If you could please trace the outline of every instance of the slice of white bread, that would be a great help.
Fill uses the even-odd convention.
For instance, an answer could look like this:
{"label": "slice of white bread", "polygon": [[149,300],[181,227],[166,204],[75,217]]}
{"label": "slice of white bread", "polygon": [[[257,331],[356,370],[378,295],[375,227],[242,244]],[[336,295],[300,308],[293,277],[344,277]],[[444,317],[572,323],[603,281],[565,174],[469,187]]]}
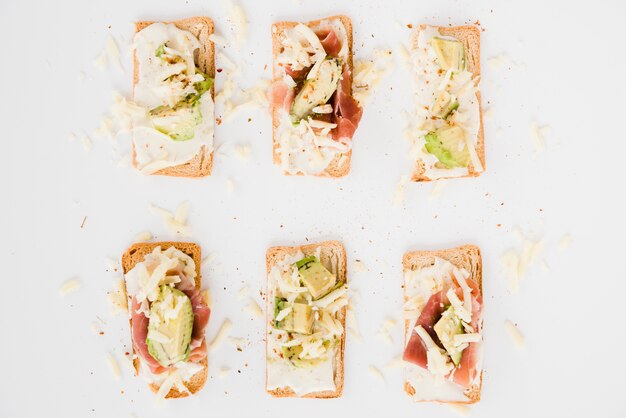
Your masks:
{"label": "slice of white bread", "polygon": [[[286,256],[295,254],[299,249],[305,256],[314,255],[317,248],[321,246],[320,261],[330,271],[336,274],[337,279],[347,283],[347,266],[345,249],[340,241],[326,241],[316,244],[312,244],[296,247],[277,246],[269,248],[266,253],[267,289],[266,295],[269,295],[269,274],[273,266]],[[312,392],[299,397],[310,398],[337,398],[342,396],[344,381],[344,356],[346,332],[346,306],[337,311],[337,317],[344,329],[339,348],[336,353],[335,391]],[[298,397],[290,387],[285,387],[266,391],[274,397]],[[267,347],[268,333],[271,327],[271,319],[270,312],[272,312],[270,298],[266,296],[266,353]],[[266,362],[266,387],[267,385],[267,360]]]}
{"label": "slice of white bread", "polygon": [[[465,48],[466,56],[466,69],[471,72],[476,80],[480,80],[480,30],[475,26],[468,25],[466,26],[447,27],[441,26],[435,26],[443,36],[451,36],[462,42]],[[484,130],[483,124],[482,103],[480,90],[477,90],[476,94],[479,106],[480,122],[476,147],[476,152],[484,170],[486,166],[485,161]],[[426,169],[423,161],[418,160],[412,174],[412,180],[417,182],[422,181],[432,181],[425,173]],[[426,25],[420,25],[417,31],[414,31],[411,43],[413,49],[417,48],[418,32],[428,26]],[[476,170],[470,162],[467,175],[461,177],[476,177],[482,173]]]}
{"label": "slice of white bread", "polygon": [[[196,243],[182,242],[155,242],[153,243],[137,243],[132,245],[126,250],[122,256],[122,267],[124,275],[134,267],[138,263],[143,261],[145,256],[153,251],[155,247],[160,246],[163,251],[173,246],[183,252],[192,258],[195,264],[196,274],[196,288],[201,288],[201,276],[200,271],[202,259],[200,247]],[[202,388],[206,382],[208,370],[208,361],[206,357],[199,364],[203,366],[203,369],[194,374],[189,381],[183,383],[193,395]],[[179,391],[174,385],[165,397],[168,398],[174,398],[187,397],[189,394],[183,391]],[[139,358],[135,356],[133,363],[137,375],[139,374],[140,364]],[[150,384],[150,388],[156,393],[159,389],[159,385],[155,384]],[[130,322],[132,330],[132,318]],[[129,311],[131,309],[129,301]],[[133,354],[136,354],[133,348]]]}
{"label": "slice of white bread", "polygon": [[[188,31],[192,34],[200,41],[201,49],[195,52],[195,61],[198,68],[212,78],[215,79],[215,71],[214,46],[213,42],[209,40],[210,35],[214,33],[214,24],[211,18],[205,17],[193,17],[170,22],[162,22],[175,24],[179,29]],[[190,160],[185,163],[176,166],[166,167],[151,174],[155,175],[160,175],[182,177],[204,177],[210,175],[213,164],[213,151],[208,151],[204,145],[198,154]],[[139,73],[139,64],[134,54],[133,63],[133,87],[138,83]],[[141,21],[135,23],[136,33],[155,22],[151,21]],[[132,157],[132,163],[136,168],[136,153],[133,146]],[[214,85],[211,88],[211,96],[214,100]],[[214,114],[209,116],[213,118]]]}
{"label": "slice of white bread", "polygon": [[[483,294],[482,277],[482,260],[480,250],[476,245],[466,245],[455,248],[445,250],[433,251],[415,251],[405,253],[403,257],[403,271],[416,270],[433,265],[436,257],[446,260],[459,268],[466,269],[470,274],[471,279],[477,284],[481,295]],[[482,372],[480,383],[476,384],[466,391],[465,394],[468,398],[466,402],[449,402],[452,403],[475,403],[480,400],[482,384]],[[415,388],[407,381],[405,381],[404,388],[405,392],[411,396],[415,395]],[[403,348],[407,343],[406,338],[409,328],[415,324],[410,321],[405,319],[405,338]],[[405,283],[403,287],[405,289],[404,294],[404,298],[405,304],[408,300]]]}
{"label": "slice of white bread", "polygon": [[[350,169],[352,150],[344,154],[338,154],[328,165],[323,172],[315,175],[319,177],[341,177],[345,176],[349,173]],[[324,20],[330,20],[337,19],[341,21],[346,30],[348,46],[348,64],[353,78],[353,36],[352,23],[349,17],[342,15],[337,15],[305,23],[310,27],[314,27]],[[300,22],[283,21],[272,24],[272,50],[274,61],[278,56],[282,50],[281,36],[286,29],[296,27]],[[278,151],[280,143],[277,133],[280,122],[280,109],[272,103],[273,153],[273,160],[275,164],[280,165],[280,155]],[[277,71],[276,67],[273,65],[273,81],[281,80],[281,76]],[[285,171],[286,176],[291,174]],[[296,175],[304,175],[301,172]]]}

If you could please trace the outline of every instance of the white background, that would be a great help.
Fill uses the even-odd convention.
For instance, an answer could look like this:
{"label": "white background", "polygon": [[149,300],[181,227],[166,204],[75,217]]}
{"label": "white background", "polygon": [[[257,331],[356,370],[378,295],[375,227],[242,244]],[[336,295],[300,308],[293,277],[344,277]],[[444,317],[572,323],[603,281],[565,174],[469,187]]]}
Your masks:
{"label": "white background", "polygon": [[[485,417],[625,417],[624,388],[626,332],[623,305],[626,291],[624,173],[626,142],[623,125],[626,3],[617,1],[575,2],[422,1],[346,2],[242,1],[250,23],[247,41],[240,53],[229,50],[228,55],[242,66],[244,87],[270,76],[270,24],[280,19],[307,20],[344,12],[354,20],[355,58],[370,58],[375,48],[392,48],[396,68],[378,87],[355,136],[352,172],[341,180],[284,177],[271,163],[271,123],[264,109],[244,109],[216,129],[216,144],[222,144],[211,177],[199,180],[145,177],[128,168],[120,168],[110,142],[91,135],[110,105],[112,88],[128,93],[131,85],[129,45],[135,19],[169,20],[196,15],[211,15],[221,36],[232,38],[227,5],[213,1],[78,1],[0,2],[0,125],[2,134],[1,205],[2,294],[0,304],[0,417],[68,417],[263,416],[457,416],[457,412],[442,404],[414,404],[402,391],[402,370],[383,367],[403,350],[400,325],[393,330],[393,346],[376,337],[385,318],[401,319],[401,256],[406,251],[475,243],[483,249],[486,355],[482,401],[471,409],[471,415]],[[188,200],[193,239],[216,258],[204,272],[204,284],[212,290],[214,303],[207,335],[210,341],[225,318],[233,320],[232,336],[246,338],[242,353],[228,343],[210,355],[210,375],[204,389],[192,398],[156,404],[152,392],[121,363],[131,343],[126,317],[112,315],[106,296],[117,274],[107,271],[106,257],[117,259],[140,231],[150,230],[157,239],[177,239],[148,208],[150,202],[171,210]],[[367,272],[348,271],[363,342],[347,336],[345,396],[337,400],[274,400],[264,393],[264,320],[251,317],[237,293],[246,284],[259,304],[265,281],[265,249],[273,244],[293,245],[326,239],[343,240],[350,260],[363,259]],[[480,178],[449,181],[438,198],[431,199],[432,184],[409,184],[401,206],[392,205],[396,183],[410,170],[401,111],[411,109],[409,75],[396,48],[409,40],[408,23],[461,24],[478,20],[482,24],[483,106],[492,109],[493,117],[485,122],[487,171]],[[511,295],[498,260],[506,250],[522,246],[511,232],[516,227],[544,241],[548,272],[536,264],[526,275],[518,294]],[[92,65],[111,33],[122,47],[124,75],[111,67],[103,73]],[[550,126],[544,153],[536,155],[528,130],[531,122]],[[526,337],[526,349],[517,349],[503,327],[506,318],[516,322]],[[234,144],[251,144],[253,158],[246,165],[234,157]],[[83,288],[60,299],[59,286],[75,276]],[[105,359],[109,352],[122,364],[122,378],[115,381]],[[487,65],[487,59],[506,52],[510,60],[500,71]],[[83,131],[92,136],[93,150],[86,154],[80,142]],[[570,248],[559,250],[558,242],[568,233],[574,239]],[[370,364],[383,370],[385,382],[367,372]],[[91,329],[100,316],[103,336]],[[221,367],[232,369],[224,379],[218,376]],[[233,180],[234,192],[228,193],[228,178]],[[80,139],[67,140],[72,131]]]}

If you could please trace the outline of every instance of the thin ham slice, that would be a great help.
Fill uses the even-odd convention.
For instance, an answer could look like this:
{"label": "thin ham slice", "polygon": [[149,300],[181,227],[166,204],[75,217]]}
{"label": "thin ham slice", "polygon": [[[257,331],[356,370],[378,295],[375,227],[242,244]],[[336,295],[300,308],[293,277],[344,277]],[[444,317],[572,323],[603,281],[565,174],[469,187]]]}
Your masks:
{"label": "thin ham slice", "polygon": [[333,96],[332,100],[333,104],[333,109],[337,126],[332,132],[333,139],[339,141],[344,141],[351,140],[357,128],[363,114],[363,110],[355,99],[351,95],[351,72],[348,65],[344,64],[342,72],[342,78],[337,90]]}
{"label": "thin ham slice", "polygon": [[272,85],[272,103],[274,107],[278,108],[282,108],[289,112],[290,107],[295,95],[295,92],[293,88],[288,86],[285,82],[281,80],[276,80]]}
{"label": "thin ham slice", "polygon": [[337,58],[342,47],[341,42],[333,29],[328,29],[326,30],[321,30],[316,33],[327,55]]}
{"label": "thin ham slice", "polygon": [[[446,295],[448,289],[445,289],[432,295],[429,299],[416,322],[414,327],[421,325],[429,334],[438,345],[443,348],[435,332],[433,327],[441,317],[446,307],[450,303]],[[476,366],[479,354],[478,347],[478,343],[470,343],[468,347],[463,351],[460,363],[451,373],[454,382],[466,388],[470,386],[477,374]],[[410,338],[403,355],[403,360],[417,365],[423,368],[427,368],[427,350],[424,343],[417,333],[413,330]],[[470,325],[477,330],[480,322],[480,318],[482,311],[482,298],[478,290],[478,286],[470,279],[465,279],[472,290],[472,322]],[[460,287],[456,287],[455,292],[460,299],[463,300],[463,292]]]}
{"label": "thin ham slice", "polygon": [[[206,356],[206,346],[204,336],[204,330],[208,322],[210,315],[210,309],[206,304],[202,296],[200,291],[196,286],[194,280],[186,276],[183,271],[175,270],[177,271],[168,271],[166,275],[177,275],[181,278],[180,282],[175,284],[176,288],[184,293],[191,300],[194,317],[194,321],[191,342],[191,353],[188,361],[198,362]],[[159,364],[157,360],[149,353],[146,341],[148,331],[149,319],[142,313],[138,312],[140,306],[136,298],[132,298],[132,305],[131,320],[132,328],[131,332],[134,350],[148,366],[153,374],[158,374],[170,369]]]}

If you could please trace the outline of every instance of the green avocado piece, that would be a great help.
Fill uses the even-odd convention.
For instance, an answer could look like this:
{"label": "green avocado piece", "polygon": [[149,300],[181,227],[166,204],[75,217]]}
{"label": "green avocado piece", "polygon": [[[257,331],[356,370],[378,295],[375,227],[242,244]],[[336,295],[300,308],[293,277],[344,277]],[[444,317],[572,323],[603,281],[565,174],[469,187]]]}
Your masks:
{"label": "green avocado piece", "polygon": [[[191,301],[184,293],[167,285],[160,286],[158,299],[151,304],[148,331],[146,341],[149,353],[164,367],[168,367],[178,362],[187,360],[190,352],[190,345],[193,328],[194,316]],[[174,312],[175,316],[171,317]]]}
{"label": "green avocado piece", "polygon": [[459,365],[462,355],[462,351],[454,343],[454,336],[456,335],[465,334],[461,320],[456,314],[453,307],[449,306],[444,312],[439,320],[434,326],[433,328],[437,336],[450,356],[455,366]]}
{"label": "green avocado piece", "polygon": [[448,125],[431,132],[425,135],[426,144],[425,145],[427,151],[436,156],[439,161],[447,168],[464,167],[468,167],[470,159],[469,152],[465,139],[465,134],[462,128]]}
{"label": "green avocado piece", "polygon": [[290,304],[285,302],[281,302],[281,305],[277,313],[275,308],[275,318],[281,310],[291,307],[292,311],[288,313],[287,316],[280,321],[276,323],[277,328],[290,332],[310,335],[312,332],[314,317],[312,309],[308,304],[296,302]]}
{"label": "green avocado piece", "polygon": [[315,366],[320,363],[323,359],[304,359],[300,358],[300,354],[302,353],[303,349],[299,344],[295,346],[287,347],[282,346],[281,350],[284,358],[290,361],[295,367],[300,368],[310,368]]}
{"label": "green avocado piece", "polygon": [[433,37],[430,42],[437,56],[438,64],[442,69],[447,70],[451,68],[455,71],[463,71],[465,68],[465,52],[463,43],[457,40],[453,40]]}
{"label": "green avocado piece", "polygon": [[196,69],[196,73],[201,74],[205,80],[194,83],[194,87],[197,92],[197,99],[204,94],[204,93],[212,88],[214,81],[214,79],[210,77],[205,73],[201,71],[197,66]]}
{"label": "green avocado piece", "polygon": [[302,88],[296,96],[290,110],[291,121],[296,124],[309,115],[314,107],[321,105],[326,104],[336,90],[341,74],[341,67],[338,60],[333,58],[326,58],[320,65],[319,69],[315,77],[310,79],[306,79]]}
{"label": "green avocado piece", "polygon": [[199,100],[191,98],[181,102],[172,108],[168,106],[160,106],[150,111],[151,120],[155,129],[167,135],[175,141],[186,141],[194,138],[195,131],[195,127],[202,122],[202,117],[199,106]]}
{"label": "green avocado piece", "polygon": [[447,119],[451,114],[454,110],[458,109],[459,105],[458,101],[455,97],[444,90],[437,97],[432,107],[432,112],[433,116],[439,117],[443,119]]}
{"label": "green avocado piece", "polygon": [[336,276],[326,269],[320,261],[314,256],[309,256],[295,263],[298,270],[301,281],[307,288],[311,294],[314,300],[316,300],[328,294],[334,287],[337,281]]}
{"label": "green avocado piece", "polygon": [[155,55],[156,57],[160,57],[165,54],[165,44],[161,44],[155,51]]}

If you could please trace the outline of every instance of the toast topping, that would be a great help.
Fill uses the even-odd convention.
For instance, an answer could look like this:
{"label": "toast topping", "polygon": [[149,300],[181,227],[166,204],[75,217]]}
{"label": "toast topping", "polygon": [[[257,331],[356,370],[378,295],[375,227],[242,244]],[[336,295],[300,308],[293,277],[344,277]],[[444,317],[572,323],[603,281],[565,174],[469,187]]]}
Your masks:
{"label": "toast topping", "polygon": [[416,91],[417,111],[415,125],[410,135],[414,144],[410,157],[424,163],[424,176],[433,179],[464,176],[469,174],[471,168],[475,172],[483,172],[483,167],[476,150],[481,123],[480,106],[478,99],[478,77],[469,70],[467,63],[467,52],[464,43],[452,37],[442,35],[437,27],[427,26],[417,30],[411,57],[415,69],[414,76]]}
{"label": "toast topping", "polygon": [[212,152],[214,124],[214,104],[212,96],[213,79],[199,68],[194,57],[202,50],[203,46],[194,35],[170,23],[153,23],[137,33],[134,41],[135,49],[136,81],[134,89],[134,102],[144,111],[133,119],[133,139],[136,165],[144,173],[153,173],[164,168],[182,164],[192,159],[205,147],[205,151]]}
{"label": "toast topping", "polygon": [[[193,258],[173,246],[163,250],[158,246],[125,274],[126,285],[130,307],[133,348],[140,362],[139,372],[151,383],[161,384],[172,381],[171,376],[177,376],[186,381],[203,368],[198,364],[206,358],[206,345],[204,339],[204,329],[208,322],[210,311],[201,292],[196,285],[196,268]],[[177,384],[179,391],[187,392],[186,386]],[[183,381],[174,379],[172,384]]]}
{"label": "toast topping", "polygon": [[403,359],[412,365],[407,365],[408,380],[416,390],[416,400],[438,400],[427,397],[433,396],[427,392],[420,393],[419,389],[431,385],[442,388],[452,400],[463,399],[463,393],[480,379],[482,317],[482,297],[478,286],[470,277],[468,270],[458,268],[448,261],[436,257],[432,265],[421,269],[405,271],[406,300],[405,309],[407,327],[406,344]]}
{"label": "toast topping", "polygon": [[273,27],[280,43],[280,50],[274,61],[274,83],[272,87],[273,106],[278,125],[274,134],[281,166],[287,174],[322,174],[333,160],[350,151],[352,138],[362,116],[362,108],[352,95],[352,77],[350,65],[351,60],[348,33],[340,18],[322,20],[312,27],[302,24],[284,28],[278,33],[279,24]]}
{"label": "toast topping", "polygon": [[268,291],[274,313],[269,325],[268,338],[268,390],[289,387],[298,395],[319,391],[335,390],[334,376],[336,351],[341,349],[340,342],[345,330],[339,318],[340,310],[347,305],[347,286],[342,282],[336,283],[336,264],[327,260],[323,264],[320,260],[321,247],[318,247],[314,255],[306,256],[300,251],[292,255],[287,255],[270,269],[268,281]]}

